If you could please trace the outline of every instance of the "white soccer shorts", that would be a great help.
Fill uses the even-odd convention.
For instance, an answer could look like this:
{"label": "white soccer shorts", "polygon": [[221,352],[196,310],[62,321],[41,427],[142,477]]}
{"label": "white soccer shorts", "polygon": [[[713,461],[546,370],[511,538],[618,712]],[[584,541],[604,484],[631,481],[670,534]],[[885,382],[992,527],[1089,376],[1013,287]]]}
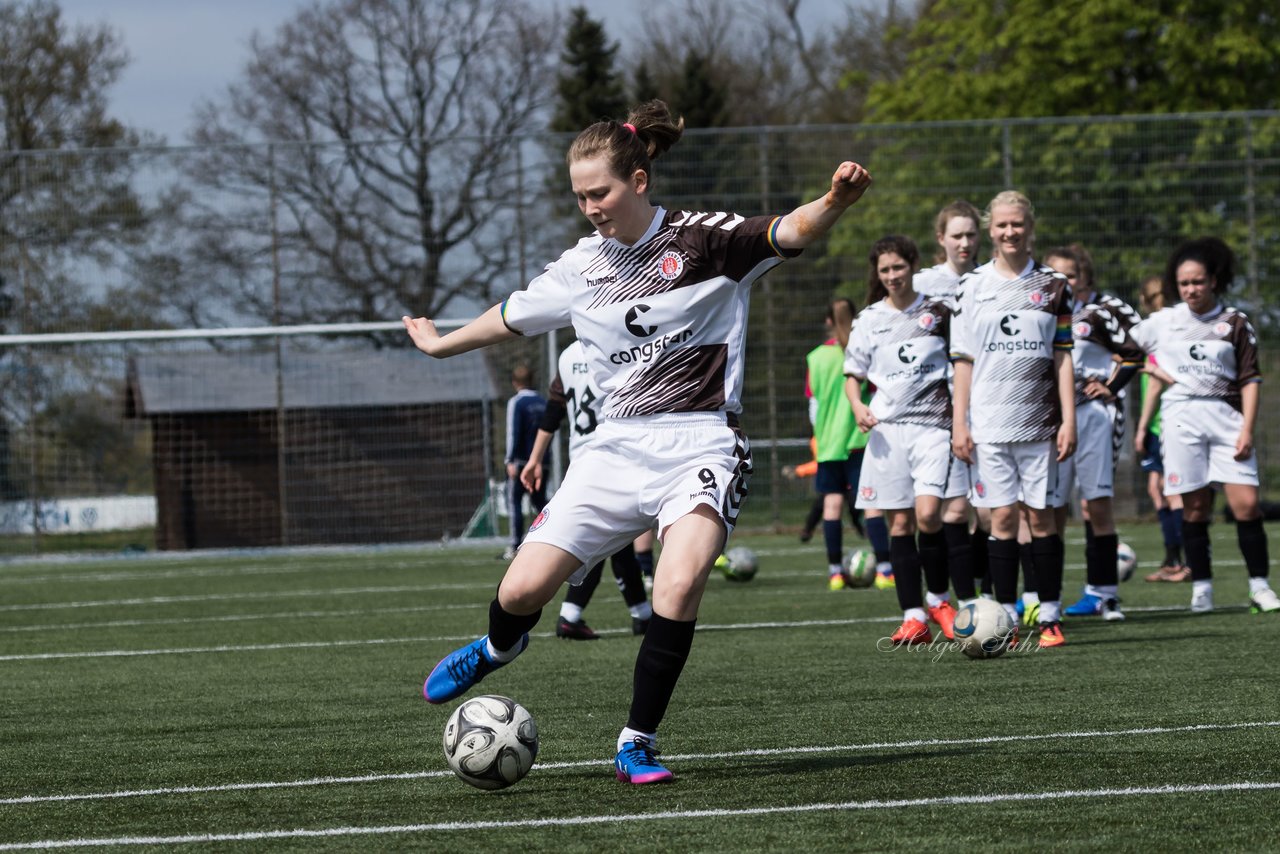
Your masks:
{"label": "white soccer shorts", "polygon": [[1034,510],[1050,507],[1057,487],[1058,473],[1056,443],[1050,439],[1032,442],[1004,443],[979,443],[975,448],[978,470],[971,494],[973,506],[992,508],[1009,506],[1021,501]]}
{"label": "white soccer shorts", "polygon": [[1059,464],[1057,484],[1052,506],[1065,506],[1073,485],[1077,487],[1079,496],[1086,500],[1114,496],[1114,454],[1113,439],[1114,421],[1112,407],[1097,399],[1076,405],[1076,418],[1078,442],[1075,454]]}
{"label": "white soccer shorts", "polygon": [[[953,465],[949,431],[937,427],[906,423],[890,423],[880,422],[870,433],[864,454],[855,507],[894,510],[914,508],[916,496],[930,495],[941,499],[966,495],[968,491],[967,472],[962,464]],[[953,468],[964,475],[954,473]]]}
{"label": "white soccer shorts", "polygon": [[1215,483],[1259,485],[1258,464],[1256,451],[1243,461],[1234,460],[1235,444],[1243,424],[1243,415],[1224,401],[1213,399],[1162,401],[1162,425],[1161,444],[1164,472],[1164,494],[1169,495],[1185,494]]}
{"label": "white soccer shorts", "polygon": [[751,471],[751,453],[744,433],[728,425],[723,414],[701,414],[670,414],[603,420],[586,448],[573,459],[560,488],[531,526],[524,542],[539,542],[559,547],[583,562],[569,582],[579,584],[591,566],[609,556],[657,523],[660,541],[670,525],[702,504],[714,509],[724,520],[727,534],[735,525]]}

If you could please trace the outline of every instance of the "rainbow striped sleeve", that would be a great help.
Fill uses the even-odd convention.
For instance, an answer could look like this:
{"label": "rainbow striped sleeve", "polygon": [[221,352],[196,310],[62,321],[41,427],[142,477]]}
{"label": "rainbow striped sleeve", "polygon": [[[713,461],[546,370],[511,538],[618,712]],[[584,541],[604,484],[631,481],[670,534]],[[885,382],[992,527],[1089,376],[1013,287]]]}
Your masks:
{"label": "rainbow striped sleeve", "polygon": [[1072,315],[1058,315],[1053,344],[1053,348],[1056,350],[1068,351],[1073,349]]}
{"label": "rainbow striped sleeve", "polygon": [[783,249],[778,242],[776,233],[783,218],[780,216],[776,216],[771,223],[767,231],[767,239],[772,250],[778,257],[787,257]]}

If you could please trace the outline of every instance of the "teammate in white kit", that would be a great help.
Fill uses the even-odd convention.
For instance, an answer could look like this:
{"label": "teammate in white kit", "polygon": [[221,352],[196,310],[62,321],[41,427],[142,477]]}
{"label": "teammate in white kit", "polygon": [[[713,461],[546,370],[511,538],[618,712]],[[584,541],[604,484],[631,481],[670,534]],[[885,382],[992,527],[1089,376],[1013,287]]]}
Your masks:
{"label": "teammate in white kit", "polygon": [[[935,217],[934,229],[938,250],[935,266],[918,271],[913,278],[913,288],[918,294],[943,301],[954,310],[961,277],[973,270],[978,264],[981,214],[970,202],[957,200],[943,207]],[[990,532],[990,511],[986,508],[975,508],[975,524],[971,534],[969,530],[969,505],[967,501],[952,500],[945,503],[943,510],[943,531],[947,541],[950,576],[957,596],[962,603],[976,596],[974,576],[984,577],[984,589],[990,592],[990,581],[987,575],[988,554],[987,549]],[[955,473],[969,483],[973,470],[966,471],[956,466]]]}
{"label": "teammate in white kit", "polygon": [[1099,614],[1108,622],[1125,619],[1119,606],[1117,556],[1119,542],[1113,511],[1115,456],[1113,444],[1114,406],[1123,388],[1139,372],[1144,356],[1127,331],[1127,326],[1100,300],[1091,285],[1091,272],[1085,274],[1081,257],[1075,247],[1058,247],[1045,253],[1045,264],[1064,276],[1073,290],[1072,322],[1073,348],[1072,361],[1076,379],[1076,414],[1078,446],[1075,454],[1060,464],[1055,504],[1059,531],[1064,530],[1070,493],[1074,485],[1087,508],[1086,565],[1087,581],[1083,597],[1064,611],[1069,617]]}
{"label": "teammate in white kit", "polygon": [[[934,619],[946,638],[952,638],[955,611],[949,600],[948,555],[942,528],[942,507],[945,499],[963,501],[969,487],[966,476],[950,477],[953,467],[964,472],[967,468],[953,458],[950,447],[951,398],[947,380],[950,309],[945,303],[915,294],[911,281],[919,261],[918,249],[908,237],[892,235],[875,242],[870,254],[871,272],[867,303],[854,324],[844,361],[848,397],[860,428],[869,434],[856,495],[857,507],[882,509],[888,519],[891,557],[903,622],[891,639],[895,645],[927,643],[932,639],[925,618]],[[861,401],[861,384],[868,379],[877,389],[868,406]],[[928,593],[921,591],[922,568]]]}
{"label": "teammate in white kit", "polygon": [[1220,301],[1234,277],[1234,256],[1228,246],[1217,238],[1202,238],[1182,244],[1170,256],[1164,274],[1166,304],[1171,305],[1151,315],[1132,330],[1136,342],[1156,358],[1151,371],[1166,386],[1161,399],[1165,494],[1180,494],[1184,500],[1183,545],[1193,584],[1191,611],[1204,613],[1213,609],[1211,552],[1208,528],[1212,510],[1212,483],[1219,483],[1236,522],[1238,542],[1248,571],[1250,600],[1254,612],[1280,612],[1280,599],[1269,585],[1269,550],[1260,507],[1258,465],[1253,436],[1258,416],[1260,380],[1256,335],[1246,315]]}
{"label": "teammate in white kit", "polygon": [[568,151],[569,177],[581,211],[596,229],[521,290],[465,326],[442,337],[428,318],[403,318],[415,345],[431,356],[444,357],[515,338],[573,325],[586,354],[593,383],[606,397],[597,437],[569,468],[561,488],[537,520],[504,577],[489,610],[489,634],[447,655],[428,675],[423,693],[433,704],[450,701],[522,652],[545,604],[552,600],[561,584],[655,524],[664,545],[652,591],[653,616],[637,655],[630,715],[619,736],[614,766],[617,778],[639,784],[671,781],[674,775],[657,760],[656,733],[688,656],[706,580],[738,515],[752,465],[749,446],[738,425],[750,287],[762,275],[823,235],[871,183],[869,174],[849,160],[836,167],[828,193],[784,216],[744,217],[734,213],[669,211],[651,203],[652,161],[679,140],[684,127],[659,100],[635,108],[626,122],[599,121],[580,133]]}
{"label": "teammate in white kit", "polygon": [[954,391],[953,450],[962,460],[979,463],[973,490],[973,504],[991,508],[992,530],[988,559],[997,599],[1017,622],[1015,603],[1018,553],[1019,501],[1028,509],[1036,577],[1040,588],[1040,647],[1054,647],[1065,643],[1060,624],[1060,599],[1064,554],[1052,507],[1059,463],[1072,455],[1076,445],[1071,326],[1071,290],[1063,276],[1031,259],[1035,216],[1029,199],[1015,191],[1004,191],[991,200],[984,218],[996,257],[963,278],[952,328],[951,356],[955,371]]}

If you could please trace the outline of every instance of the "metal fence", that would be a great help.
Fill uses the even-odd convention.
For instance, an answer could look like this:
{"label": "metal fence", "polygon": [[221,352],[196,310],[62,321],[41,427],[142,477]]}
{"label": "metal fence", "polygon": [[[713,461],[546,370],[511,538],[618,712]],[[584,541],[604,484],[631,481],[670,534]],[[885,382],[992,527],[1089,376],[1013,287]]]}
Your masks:
{"label": "metal fence", "polygon": [[[8,551],[33,551],[90,497],[156,495],[156,425],[128,409],[131,362],[175,360],[199,353],[276,354],[282,346],[272,339],[90,342],[27,337],[127,330],[389,321],[405,313],[465,317],[518,288],[584,231],[563,170],[564,137],[518,138],[498,152],[467,139],[111,151],[7,152],[0,156],[0,512],[0,538]],[[1264,337],[1264,366],[1272,365],[1280,282],[1280,113],[1246,113],[690,131],[656,166],[655,201],[675,209],[783,212],[822,193],[837,162],[848,157],[868,165],[876,184],[826,241],[765,277],[753,297],[743,420],[756,449],[757,473],[744,522],[757,527],[797,525],[809,487],[779,474],[808,455],[803,355],[822,340],[824,305],[837,293],[863,301],[871,242],[887,233],[908,233],[930,255],[935,210],[959,197],[981,206],[1002,188],[1020,188],[1035,204],[1039,247],[1079,241],[1092,251],[1101,288],[1132,300],[1139,280],[1158,270],[1178,239],[1205,234],[1224,236],[1238,253],[1240,274],[1230,299],[1250,312]],[[311,453],[290,443],[344,432],[318,423],[291,437],[285,419],[244,420],[272,439],[277,489],[304,493],[319,464],[340,468],[357,485],[361,454],[392,458],[426,437],[411,414],[352,405],[343,429],[398,435],[397,446]],[[522,341],[486,353],[490,382],[500,398],[491,402],[490,421],[499,425],[507,372],[515,361],[531,361],[545,387],[555,351],[570,340],[564,332],[558,340]],[[395,353],[407,344],[401,334],[363,331],[288,345],[297,352]],[[433,485],[382,484],[391,506],[467,505],[442,481]],[[455,471],[480,490],[499,469],[500,428],[486,442],[444,452],[483,457]],[[1277,433],[1265,415],[1277,400],[1266,385],[1259,438],[1267,495],[1275,495]],[[1143,490],[1127,450],[1117,480],[1121,516],[1147,513]],[[436,429],[459,435],[484,430],[460,415],[437,414]],[[284,469],[306,458],[308,477],[290,481]],[[342,534],[359,542],[380,536],[372,521],[367,535]],[[422,361],[424,376],[440,363]]]}

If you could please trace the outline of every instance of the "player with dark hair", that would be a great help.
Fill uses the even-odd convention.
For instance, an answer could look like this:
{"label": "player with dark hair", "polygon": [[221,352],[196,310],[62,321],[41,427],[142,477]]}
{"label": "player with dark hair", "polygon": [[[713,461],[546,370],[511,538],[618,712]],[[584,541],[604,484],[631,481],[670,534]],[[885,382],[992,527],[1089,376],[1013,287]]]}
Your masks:
{"label": "player with dark hair", "polygon": [[1083,598],[1065,609],[1066,616],[1100,615],[1109,622],[1125,619],[1119,606],[1117,558],[1119,541],[1113,510],[1115,455],[1113,443],[1116,402],[1127,383],[1139,372],[1144,356],[1116,315],[1098,300],[1092,285],[1092,268],[1074,247],[1057,247],[1044,254],[1045,264],[1065,277],[1073,292],[1072,319],[1073,349],[1072,360],[1076,381],[1076,414],[1079,443],[1075,454],[1060,464],[1055,504],[1059,531],[1065,530],[1067,503],[1073,484],[1087,509],[1085,554],[1087,579]]}
{"label": "player with dark hair", "polygon": [[1236,523],[1238,543],[1248,572],[1250,601],[1253,612],[1280,612],[1280,599],[1269,585],[1269,549],[1260,506],[1258,463],[1253,436],[1258,416],[1261,378],[1256,335],[1246,315],[1221,301],[1234,278],[1234,254],[1222,240],[1210,237],[1183,242],[1169,257],[1163,277],[1166,306],[1133,329],[1134,339],[1156,359],[1148,368],[1162,384],[1164,492],[1183,496],[1183,545],[1192,580],[1191,611],[1201,613],[1213,610],[1212,568],[1209,529],[1212,507],[1212,483],[1219,483]]}
{"label": "player with dark hair", "polygon": [[[911,239],[893,234],[876,242],[870,253],[870,282],[866,308],[858,316],[847,347],[844,368],[848,381],[848,396],[859,426],[870,434],[855,499],[859,507],[881,509],[889,526],[891,560],[904,621],[891,638],[895,645],[927,643],[932,639],[925,619],[933,619],[945,637],[952,638],[955,611],[949,600],[947,540],[942,531],[942,507],[945,500],[963,500],[968,491],[967,477],[952,477],[952,469],[966,470],[950,453],[951,399],[946,376],[950,309],[945,303],[916,295],[911,282],[919,262],[919,253]],[[862,382],[869,381],[877,388],[869,406],[861,401]],[[972,576],[969,572],[967,598],[974,597]],[[921,593],[922,569],[927,593]]]}
{"label": "player with dark hair", "polygon": [[953,450],[962,460],[979,463],[973,490],[973,504],[991,508],[992,528],[988,562],[997,599],[1016,623],[1019,503],[1027,507],[1031,529],[1033,558],[1040,597],[1039,645],[1044,649],[1065,643],[1060,622],[1060,597],[1065,554],[1052,507],[1059,464],[1075,452],[1075,382],[1072,361],[1071,313],[1072,295],[1064,276],[1033,261],[1034,211],[1028,198],[1015,191],[1004,191],[993,198],[983,217],[996,257],[963,278],[952,328],[951,356],[955,371],[954,391]]}
{"label": "player with dark hair", "polygon": [[659,100],[636,107],[625,122],[599,121],[577,135],[567,154],[570,181],[580,209],[596,231],[555,260],[525,288],[461,328],[440,337],[431,319],[403,318],[415,345],[431,356],[445,357],[526,335],[572,326],[583,346],[592,381],[606,399],[597,437],[568,469],[564,483],[532,527],[489,608],[488,634],[445,656],[427,678],[423,693],[433,704],[450,701],[523,652],[542,610],[563,583],[656,524],[663,547],[655,574],[651,621],[636,658],[630,714],[618,737],[614,769],[619,779],[638,784],[666,782],[674,776],[658,762],[657,732],[691,649],[698,611],[710,571],[738,517],[752,465],[749,445],[739,426],[750,286],[761,276],[825,234],[870,185],[870,175],[856,163],[844,161],[833,172],[829,192],[783,216],[746,217],[734,213],[669,211],[650,202],[654,160],[678,141],[684,127]]}

